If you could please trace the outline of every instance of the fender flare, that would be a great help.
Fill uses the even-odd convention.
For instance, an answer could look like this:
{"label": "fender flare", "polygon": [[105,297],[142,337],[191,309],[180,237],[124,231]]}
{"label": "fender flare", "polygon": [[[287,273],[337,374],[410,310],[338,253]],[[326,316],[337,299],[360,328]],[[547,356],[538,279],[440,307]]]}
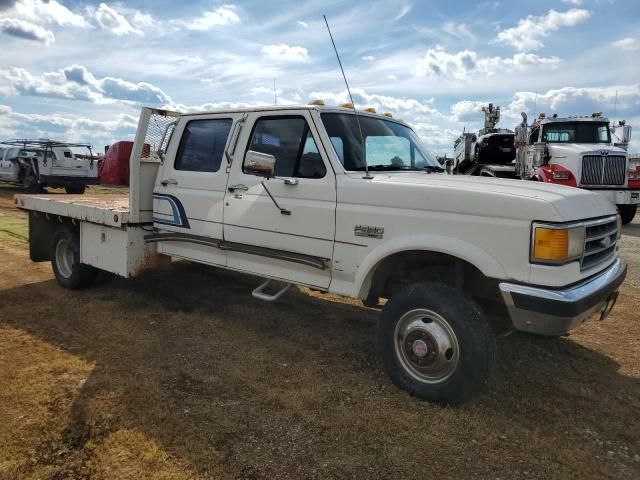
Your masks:
{"label": "fender flare", "polygon": [[368,291],[373,274],[380,263],[385,259],[395,254],[407,251],[418,251],[442,253],[465,261],[477,268],[485,277],[496,278],[507,278],[506,272],[503,266],[493,255],[473,244],[461,239],[434,235],[418,235],[416,236],[397,238],[379,245],[366,256],[356,272],[354,284],[355,297],[362,298]]}

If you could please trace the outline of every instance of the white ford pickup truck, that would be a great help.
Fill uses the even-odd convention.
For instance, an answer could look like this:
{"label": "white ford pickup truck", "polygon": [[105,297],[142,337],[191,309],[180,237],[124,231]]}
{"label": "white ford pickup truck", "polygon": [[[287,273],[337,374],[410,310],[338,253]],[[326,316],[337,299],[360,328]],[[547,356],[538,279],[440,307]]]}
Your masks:
{"label": "white ford pickup truck", "polygon": [[31,260],[52,262],[55,278],[65,288],[89,287],[99,269],[130,278],[153,265],[162,256],[180,258],[264,277],[267,281],[253,291],[255,298],[274,301],[293,283],[359,299],[371,307],[383,304],[378,329],[379,347],[384,368],[394,383],[418,397],[445,404],[458,404],[472,397],[486,382],[495,360],[496,333],[506,319],[508,328],[550,336],[562,335],[595,315],[605,318],[613,307],[627,267],[617,254],[621,223],[612,202],[595,193],[563,186],[444,174],[409,125],[384,115],[344,108],[316,105],[258,108],[187,114],[143,108],[131,157],[129,196],[15,195],[17,207],[28,211]]}

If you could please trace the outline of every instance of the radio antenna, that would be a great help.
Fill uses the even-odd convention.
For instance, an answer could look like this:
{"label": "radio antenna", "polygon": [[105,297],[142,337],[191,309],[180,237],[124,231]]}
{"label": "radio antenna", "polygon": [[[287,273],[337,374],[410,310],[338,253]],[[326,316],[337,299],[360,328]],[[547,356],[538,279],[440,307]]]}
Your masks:
{"label": "radio antenna", "polygon": [[277,95],[276,84],[276,80],[274,76],[273,80],[273,84],[274,98],[274,104],[277,105]]}
{"label": "radio antenna", "polygon": [[356,107],[348,83],[341,61],[335,42],[333,37],[325,14],[323,17],[338,61],[339,65],[347,90],[354,112],[354,114],[358,128],[361,142],[364,159],[365,167],[365,179],[369,179],[373,178],[369,173],[367,160],[366,157],[366,151],[364,139]]}

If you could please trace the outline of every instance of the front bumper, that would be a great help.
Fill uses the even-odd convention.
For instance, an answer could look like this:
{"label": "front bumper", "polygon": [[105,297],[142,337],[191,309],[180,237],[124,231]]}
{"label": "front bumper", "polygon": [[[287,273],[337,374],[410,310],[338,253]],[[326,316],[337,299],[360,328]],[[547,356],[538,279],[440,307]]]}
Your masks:
{"label": "front bumper", "polygon": [[640,204],[640,190],[635,190],[627,189],[621,190],[605,189],[601,189],[589,187],[582,187],[598,193],[606,197],[613,203],[617,205],[625,205]]}
{"label": "front bumper", "polygon": [[627,266],[621,259],[617,259],[615,263],[602,272],[587,280],[576,285],[562,289],[554,289],[502,282],[499,287],[508,310],[515,329],[527,332],[553,336],[565,334],[598,313],[604,318],[608,315],[616,301],[619,287],[626,276]]}

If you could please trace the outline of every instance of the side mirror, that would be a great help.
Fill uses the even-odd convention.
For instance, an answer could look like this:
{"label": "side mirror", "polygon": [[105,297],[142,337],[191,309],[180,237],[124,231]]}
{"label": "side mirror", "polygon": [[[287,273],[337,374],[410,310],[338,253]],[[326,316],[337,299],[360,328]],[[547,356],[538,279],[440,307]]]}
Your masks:
{"label": "side mirror", "polygon": [[246,154],[244,162],[244,169],[246,173],[249,173],[267,178],[273,177],[276,158],[272,155],[249,150]]}

